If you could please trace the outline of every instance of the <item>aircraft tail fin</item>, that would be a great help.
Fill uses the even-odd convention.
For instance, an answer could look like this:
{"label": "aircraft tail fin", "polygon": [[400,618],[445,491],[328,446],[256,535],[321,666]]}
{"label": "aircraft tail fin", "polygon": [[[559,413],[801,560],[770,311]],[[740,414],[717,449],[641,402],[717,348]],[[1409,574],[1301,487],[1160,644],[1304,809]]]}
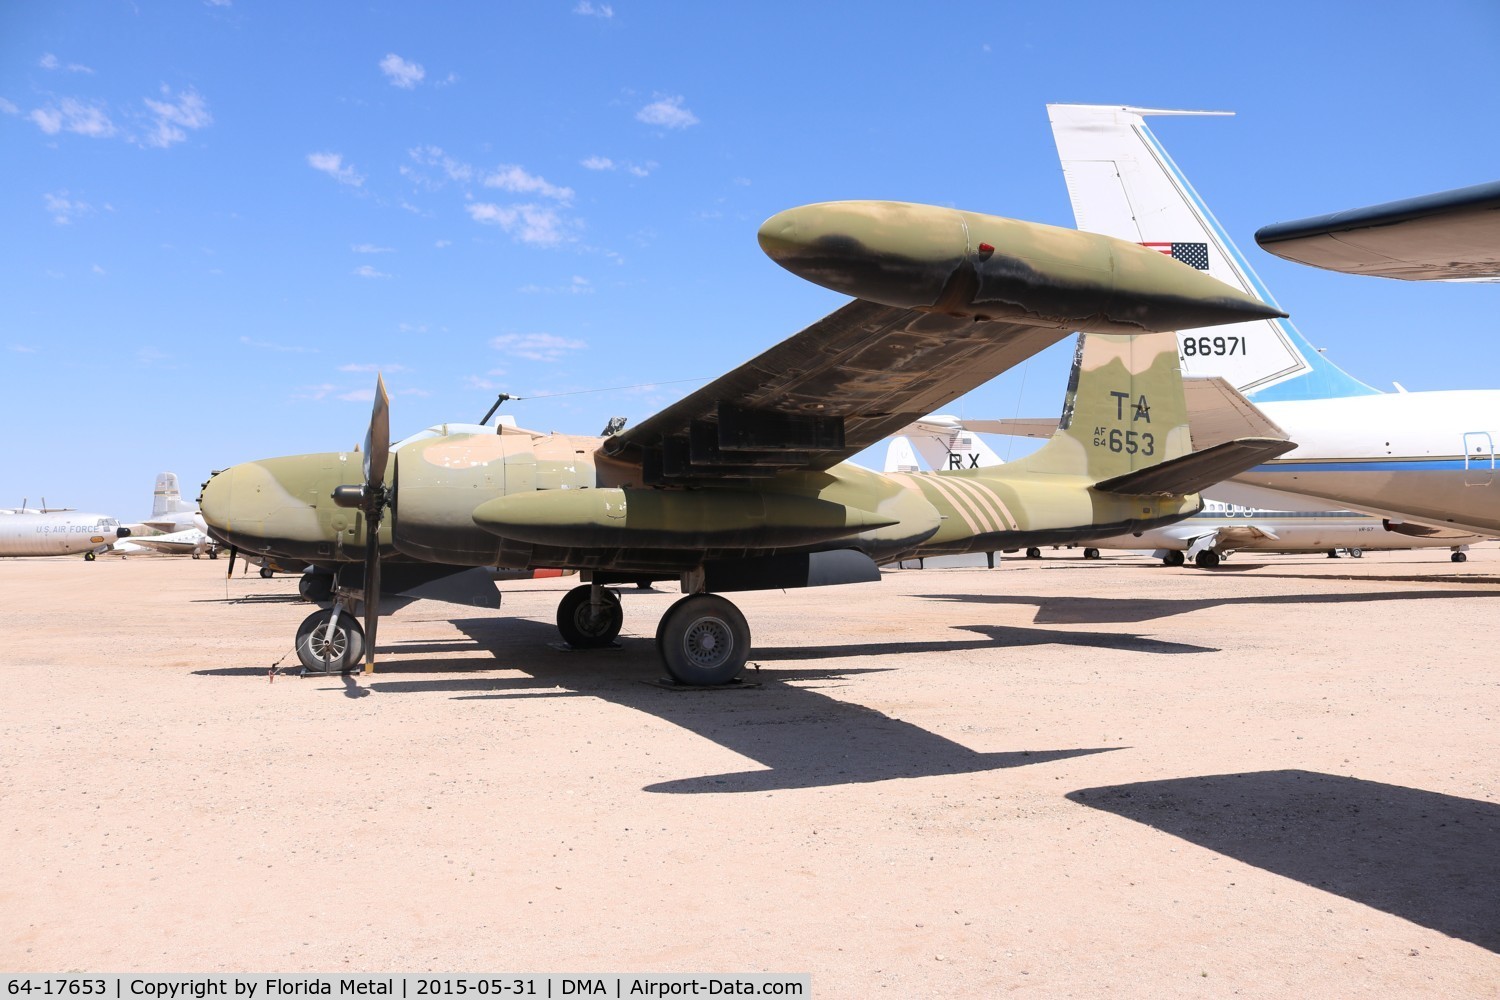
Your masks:
{"label": "aircraft tail fin", "polygon": [[152,515],[153,519],[176,513],[190,513],[197,509],[195,505],[181,499],[178,477],[174,472],[161,472],[156,477],[153,495]]}
{"label": "aircraft tail fin", "polygon": [[891,439],[884,464],[884,471],[888,473],[913,473],[921,470],[910,440],[904,436],[898,436]]}
{"label": "aircraft tail fin", "polygon": [[[1150,246],[1275,306],[1275,299],[1146,124],[1145,115],[1220,115],[1226,112],[1168,111],[1116,106],[1053,104],[1048,110],[1078,228]],[[1320,398],[1372,394],[1378,392],[1328,361],[1286,319],[1267,319],[1222,326],[1210,331],[1180,331],[1182,361],[1186,375],[1222,375],[1243,393],[1259,401]]]}
{"label": "aircraft tail fin", "polygon": [[1085,476],[1095,482],[1112,480],[1191,454],[1192,448],[1188,414],[1175,333],[1153,333],[1133,336],[1090,334],[1079,337],[1062,414],[1055,432],[1041,449],[1011,464],[1030,472]]}

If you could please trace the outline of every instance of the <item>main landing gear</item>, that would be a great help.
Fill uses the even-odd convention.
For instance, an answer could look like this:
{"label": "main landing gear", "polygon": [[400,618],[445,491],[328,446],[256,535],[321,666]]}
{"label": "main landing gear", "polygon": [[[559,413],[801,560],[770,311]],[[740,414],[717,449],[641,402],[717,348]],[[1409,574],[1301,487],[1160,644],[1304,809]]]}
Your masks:
{"label": "main landing gear", "polygon": [[1186,561],[1185,551],[1173,549],[1166,552],[1162,557],[1163,564],[1170,567],[1179,567],[1184,565]]}
{"label": "main landing gear", "polygon": [[[742,674],[750,648],[750,629],[743,615],[732,603],[718,595],[699,593],[682,597],[664,614],[656,634],[657,649],[667,673],[680,684],[692,686],[717,686],[731,683]],[[557,621],[562,638],[575,648],[595,648],[612,644],[623,625],[623,612],[618,594],[598,584],[586,584],[569,591],[558,606]]]}
{"label": "main landing gear", "polygon": [[1221,564],[1221,557],[1218,553],[1211,549],[1206,549],[1196,554],[1194,562],[1199,568],[1210,569],[1215,568]]}

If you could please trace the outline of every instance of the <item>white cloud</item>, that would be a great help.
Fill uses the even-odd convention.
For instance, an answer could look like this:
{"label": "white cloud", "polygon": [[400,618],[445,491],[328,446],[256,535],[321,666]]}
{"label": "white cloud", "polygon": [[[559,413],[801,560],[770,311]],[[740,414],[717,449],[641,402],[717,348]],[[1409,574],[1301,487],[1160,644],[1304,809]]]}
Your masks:
{"label": "white cloud", "polygon": [[390,279],[392,275],[380,271],[369,265],[362,265],[354,269],[352,273],[363,278],[370,279]]}
{"label": "white cloud", "polygon": [[[408,152],[409,158],[417,164],[441,169],[446,179],[464,183],[472,181],[475,172],[472,166],[448,156],[442,148],[430,145],[412,148]],[[400,169],[401,174],[413,179],[429,189],[435,189],[443,185],[441,180],[435,180],[404,165]]]}
{"label": "white cloud", "polygon": [[374,387],[369,388],[357,389],[340,393],[337,397],[340,400],[348,402],[361,402],[368,403],[373,401],[374,397]]}
{"label": "white cloud", "polygon": [[158,148],[165,148],[186,139],[185,129],[199,129],[211,124],[213,119],[203,98],[193,88],[180,94],[174,103],[171,99],[171,89],[163,85],[161,94],[169,100],[158,101],[147,98],[143,100],[150,110],[154,119],[152,127],[143,140],[146,145]]}
{"label": "white cloud", "polygon": [[54,193],[45,193],[43,196],[47,211],[52,214],[54,223],[58,225],[66,225],[93,212],[92,206],[86,202],[70,199],[67,190]]}
{"label": "white cloud", "polygon": [[612,19],[614,12],[612,6],[608,4],[596,4],[586,0],[580,0],[573,8],[573,13],[580,15],[597,17],[603,19]]}
{"label": "white cloud", "polygon": [[398,324],[398,331],[402,333],[412,333],[425,334],[428,330],[427,324],[409,324],[405,322]]}
{"label": "white cloud", "polygon": [[470,388],[488,391],[492,391],[500,388],[500,384],[481,377],[471,375],[464,378],[464,384]]}
{"label": "white cloud", "polygon": [[232,5],[232,0],[204,0],[205,5],[219,7],[228,7]]}
{"label": "white cloud", "polygon": [[339,153],[324,152],[309,154],[307,158],[309,165],[315,169],[328,174],[340,183],[358,187],[364,183],[364,177],[358,174],[351,165],[345,165]]}
{"label": "white cloud", "polygon": [[39,59],[38,64],[42,68],[53,71],[60,69],[65,69],[69,72],[91,74],[95,72],[92,68],[81,64],[71,63],[64,66],[54,53],[46,53]]}
{"label": "white cloud", "polygon": [[317,349],[301,345],[287,345],[254,339],[247,336],[240,336],[239,343],[256,349],[287,353],[317,353]]}
{"label": "white cloud", "polygon": [[490,343],[491,347],[505,354],[533,361],[554,362],[562,359],[567,353],[585,348],[587,344],[583,341],[569,339],[546,333],[508,334],[493,338]]}
{"label": "white cloud", "polygon": [[628,172],[635,176],[644,178],[650,174],[659,164],[654,161],[649,161],[643,166],[631,164],[626,168]]}
{"label": "white cloud", "polygon": [[382,59],[379,65],[381,70],[387,77],[392,85],[404,89],[413,89],[425,78],[425,69],[419,64],[407,61],[391,52]]}
{"label": "white cloud", "polygon": [[103,267],[96,263],[91,265],[91,269],[93,273],[102,276],[108,273]]}
{"label": "white cloud", "polygon": [[355,253],[372,254],[391,253],[395,252],[393,248],[378,246],[379,245],[365,243],[353,245],[350,249]]}
{"label": "white cloud", "polygon": [[476,222],[498,226],[521,242],[541,246],[554,246],[566,240],[565,223],[553,209],[530,204],[504,207],[489,203],[469,203],[464,208]]}
{"label": "white cloud", "polygon": [[660,98],[637,112],[636,119],[645,123],[676,129],[683,129],[699,123],[699,119],[688,109],[683,106],[684,97],[679,95]]}
{"label": "white cloud", "polygon": [[524,294],[592,294],[595,290],[590,281],[585,277],[574,275],[568,284],[560,286],[543,286],[531,284],[520,287],[518,291]]}
{"label": "white cloud", "polygon": [[27,345],[15,343],[8,344],[8,350],[16,353],[29,354],[33,354],[38,353],[37,348]]}
{"label": "white cloud", "polygon": [[326,383],[299,387],[293,392],[293,399],[321,400],[327,397],[332,392],[337,391],[340,387]]}
{"label": "white cloud", "polygon": [[598,171],[608,171],[616,169],[616,165],[610,158],[595,155],[591,156],[584,160],[580,161],[581,165],[586,169]]}
{"label": "white cloud", "polygon": [[407,371],[407,367],[397,364],[389,364],[385,365],[375,364],[364,364],[352,363],[339,366],[338,370],[343,372],[358,373],[397,373]]}
{"label": "white cloud", "polygon": [[485,177],[483,181],[484,186],[522,194],[534,193],[565,203],[570,202],[574,195],[572,188],[554,186],[539,176],[530,174],[521,167],[514,165],[502,165],[494,172]]}
{"label": "white cloud", "polygon": [[103,138],[115,135],[118,131],[102,105],[84,103],[73,98],[63,98],[57,102],[46,107],[34,109],[28,117],[46,134],[53,135],[65,131],[94,138]]}
{"label": "white cloud", "polygon": [[17,115],[20,111],[19,107],[12,102],[0,96],[0,113],[11,115]]}
{"label": "white cloud", "polygon": [[434,242],[434,247],[438,249],[442,249],[452,245],[452,240],[440,239]]}

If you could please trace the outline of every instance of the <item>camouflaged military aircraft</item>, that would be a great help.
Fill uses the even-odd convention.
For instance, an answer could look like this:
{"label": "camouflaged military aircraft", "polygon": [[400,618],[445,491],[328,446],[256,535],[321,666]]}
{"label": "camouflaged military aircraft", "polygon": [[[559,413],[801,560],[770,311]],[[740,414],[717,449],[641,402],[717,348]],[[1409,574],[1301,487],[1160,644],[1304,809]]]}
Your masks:
{"label": "camouflaged military aircraft", "polygon": [[[655,638],[665,669],[680,684],[717,686],[739,677],[750,649],[749,625],[722,593],[875,581],[881,565],[914,554],[957,553],[1066,542],[1170,523],[1199,510],[1197,489],[1294,447],[1284,439],[1251,434],[1193,452],[1173,334],[1136,335],[1282,314],[1277,310],[1153,250],[1106,237],[950,209],[894,202],[840,202],[782,211],[760,227],[760,245],[777,264],[856,300],[628,430],[600,438],[476,426],[435,428],[390,447],[387,397],[381,380],[363,455],[336,452],[277,458],[234,466],[206,483],[200,507],[213,535],[234,548],[303,562],[332,577],[328,603],[298,628],[296,649],[308,669],[372,669],[380,595],[474,567],[577,569],[589,576],[558,605],[558,630],[575,648],[612,644],[624,617],[614,585],[677,580],[684,594],[663,616]],[[1039,451],[1002,468],[882,476],[845,460],[1075,331],[1084,331],[1058,432]]]}

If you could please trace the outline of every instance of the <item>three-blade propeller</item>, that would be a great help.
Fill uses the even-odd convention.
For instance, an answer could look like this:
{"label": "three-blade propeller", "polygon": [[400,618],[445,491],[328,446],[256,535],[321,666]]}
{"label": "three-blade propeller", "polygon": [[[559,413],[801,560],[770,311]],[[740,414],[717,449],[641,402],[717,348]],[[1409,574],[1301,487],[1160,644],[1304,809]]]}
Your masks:
{"label": "three-blade propeller", "polygon": [[391,497],[385,481],[390,451],[389,426],[389,399],[382,377],[378,375],[370,425],[363,446],[363,465],[364,483],[358,486],[340,486],[334,490],[333,499],[338,506],[361,509],[365,518],[364,600],[365,658],[364,673],[373,673],[380,598],[380,554],[379,529]]}

